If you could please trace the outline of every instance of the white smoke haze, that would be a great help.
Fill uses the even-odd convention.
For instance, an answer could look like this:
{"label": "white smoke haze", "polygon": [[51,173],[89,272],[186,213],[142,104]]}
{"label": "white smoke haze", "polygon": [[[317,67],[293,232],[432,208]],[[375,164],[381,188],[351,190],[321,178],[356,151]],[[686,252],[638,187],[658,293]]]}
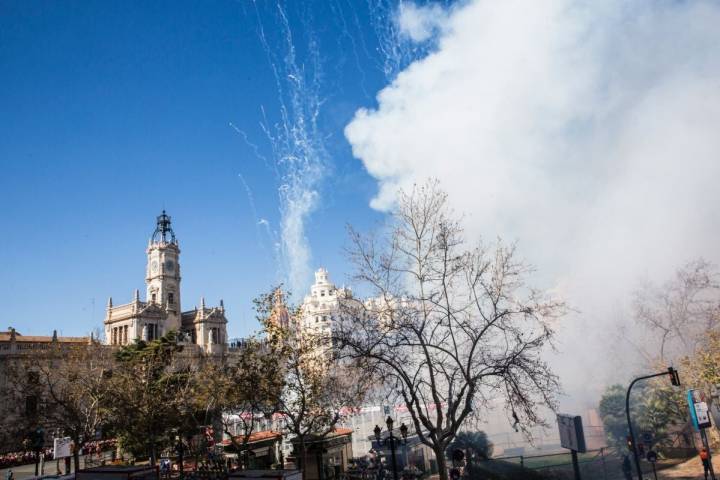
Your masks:
{"label": "white smoke haze", "polygon": [[560,329],[560,355],[553,360],[570,400],[595,403],[605,382],[625,380],[638,368],[628,350],[610,344],[618,324],[630,329],[629,295],[643,276],[662,283],[678,267],[699,255],[717,263],[720,204],[720,68],[720,4],[702,0],[649,2],[550,0],[542,2],[477,0],[432,16],[438,23],[428,23],[427,14],[437,7],[403,7],[400,24],[406,35],[421,41],[437,32],[436,50],[402,70],[378,95],[376,108],[359,110],[345,131],[354,153],[380,185],[371,206],[384,211],[391,207],[397,190],[434,176],[440,180],[457,212],[464,212],[467,235],[519,240],[519,251],[540,271],[533,282],[561,293],[580,312],[569,317]]}

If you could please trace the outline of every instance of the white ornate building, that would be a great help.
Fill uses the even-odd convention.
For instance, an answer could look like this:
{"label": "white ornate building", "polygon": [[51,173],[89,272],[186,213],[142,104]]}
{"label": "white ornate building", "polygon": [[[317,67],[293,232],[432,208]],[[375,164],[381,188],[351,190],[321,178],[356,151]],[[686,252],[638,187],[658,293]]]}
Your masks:
{"label": "white ornate building", "polygon": [[324,268],[320,268],[315,273],[315,282],[311,287],[309,295],[305,296],[302,307],[302,311],[301,328],[303,332],[311,332],[314,334],[321,334],[329,336],[332,331],[334,322],[337,320],[340,313],[341,302],[345,299],[353,297],[350,289],[345,287],[337,288],[334,284],[330,282],[328,272]]}
{"label": "white ornate building", "polygon": [[181,308],[179,245],[171,226],[171,218],[164,211],[157,218],[157,226],[148,243],[146,273],[146,300],[141,302],[139,291],[135,290],[133,301],[124,305],[114,306],[110,297],[104,322],[106,343],[112,345],[126,345],[137,339],[152,340],[161,336],[172,330],[179,332],[182,340],[196,345],[206,354],[217,355],[225,353],[227,340],[226,327],[227,321],[222,299],[218,307],[206,307],[203,297],[199,307],[183,312]]}

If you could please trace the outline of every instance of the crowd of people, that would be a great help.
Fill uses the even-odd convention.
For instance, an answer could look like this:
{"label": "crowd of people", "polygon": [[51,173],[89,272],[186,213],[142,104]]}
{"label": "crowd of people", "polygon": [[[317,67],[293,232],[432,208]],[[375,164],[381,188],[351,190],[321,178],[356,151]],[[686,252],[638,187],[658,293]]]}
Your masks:
{"label": "crowd of people", "polygon": [[[0,455],[0,469],[2,469],[15,466],[35,463],[36,459],[36,452],[30,451],[23,451],[19,452],[12,452]],[[46,448],[41,451],[40,454],[44,454],[46,460],[53,458],[53,448]]]}
{"label": "crowd of people", "polygon": [[[0,469],[35,463],[38,455],[35,451],[21,451],[17,452],[12,452],[4,454],[0,454]],[[116,440],[112,439],[108,440],[92,441],[84,444],[80,451],[80,455],[99,454],[104,451],[112,449],[116,447]],[[53,448],[49,447],[40,450],[39,454],[43,457],[45,462],[54,460],[53,452]]]}

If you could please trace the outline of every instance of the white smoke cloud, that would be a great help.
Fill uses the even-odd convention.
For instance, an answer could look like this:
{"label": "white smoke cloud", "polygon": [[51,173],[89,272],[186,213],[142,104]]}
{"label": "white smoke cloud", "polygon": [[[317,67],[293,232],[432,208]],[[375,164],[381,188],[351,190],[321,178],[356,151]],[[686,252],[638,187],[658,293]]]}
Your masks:
{"label": "white smoke cloud", "polygon": [[[617,380],[623,371],[602,368],[623,359],[607,360],[608,344],[615,321],[628,322],[627,297],[641,275],[662,280],[686,260],[701,255],[713,261],[720,260],[715,243],[720,231],[720,189],[715,186],[720,175],[720,28],[720,4],[702,0],[652,2],[549,0],[543,2],[477,0],[439,16],[437,50],[406,68],[378,96],[378,108],[359,110],[345,132],[355,155],[379,182],[379,192],[370,205],[384,211],[392,205],[397,189],[433,176],[441,180],[457,210],[465,213],[468,234],[520,240],[520,250],[543,274],[535,280],[562,292],[581,313],[567,320],[561,336],[563,355],[556,361],[569,395],[595,396],[584,384],[588,378],[601,381]],[[425,40],[429,25],[406,16],[404,29],[413,39]]]}
{"label": "white smoke cloud", "polygon": [[411,2],[409,3],[401,3],[398,9],[397,21],[401,32],[406,35],[415,42],[423,42],[429,40],[447,21],[447,13],[439,4],[433,4],[422,6],[418,6]]}

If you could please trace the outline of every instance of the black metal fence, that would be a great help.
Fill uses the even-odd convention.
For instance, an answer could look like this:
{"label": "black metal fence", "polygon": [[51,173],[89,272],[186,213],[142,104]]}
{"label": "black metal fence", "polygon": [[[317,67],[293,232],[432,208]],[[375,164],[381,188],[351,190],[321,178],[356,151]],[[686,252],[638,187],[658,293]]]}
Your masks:
{"label": "black metal fence", "polygon": [[[494,458],[479,462],[479,472],[478,477],[482,479],[483,471],[487,478],[522,478],[530,472],[534,473],[534,478],[542,478],[562,480],[566,479],[570,480],[574,478],[574,474],[571,453],[560,453],[530,456],[521,455],[515,456]],[[585,480],[609,480],[624,479],[621,460],[615,456],[609,454],[605,448],[597,450],[589,451],[578,455],[581,478]]]}

